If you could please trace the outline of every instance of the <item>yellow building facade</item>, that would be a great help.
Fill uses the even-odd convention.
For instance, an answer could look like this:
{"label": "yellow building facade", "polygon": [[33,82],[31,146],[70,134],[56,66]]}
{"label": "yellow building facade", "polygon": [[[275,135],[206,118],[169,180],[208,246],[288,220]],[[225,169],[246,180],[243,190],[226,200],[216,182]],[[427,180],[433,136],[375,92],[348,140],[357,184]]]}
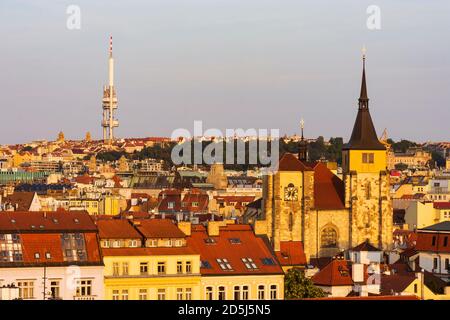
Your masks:
{"label": "yellow building facade", "polygon": [[155,255],[154,252],[144,252],[148,250],[140,248],[134,248],[132,249],[127,249],[122,253],[111,253],[116,249],[105,250],[104,261],[105,267],[104,271],[105,299],[110,300],[196,300],[200,299],[201,278],[199,270],[200,264],[200,260],[199,255],[195,254],[184,255],[174,254],[161,254]]}

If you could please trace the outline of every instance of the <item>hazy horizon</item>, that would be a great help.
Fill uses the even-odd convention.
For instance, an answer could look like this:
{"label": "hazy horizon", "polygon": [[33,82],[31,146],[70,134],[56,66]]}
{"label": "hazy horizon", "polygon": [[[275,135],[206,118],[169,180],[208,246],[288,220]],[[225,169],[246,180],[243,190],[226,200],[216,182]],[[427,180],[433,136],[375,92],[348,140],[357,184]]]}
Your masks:
{"label": "hazy horizon", "polygon": [[[417,0],[341,1],[249,0],[244,2],[235,0],[215,0],[131,1],[116,3],[104,0],[53,1],[49,0],[22,1],[4,0],[0,4],[0,35],[2,46],[0,62],[0,109],[3,121],[0,131],[0,144],[14,144],[43,139],[54,140],[59,131],[63,131],[67,139],[82,140],[88,130],[94,139],[101,138],[102,86],[107,83],[107,55],[109,34],[114,38],[115,82],[119,103],[117,117],[121,126],[115,131],[118,138],[156,136],[169,136],[177,127],[193,131],[193,120],[202,120],[204,129],[217,128],[225,132],[226,128],[280,129],[281,136],[299,133],[299,120],[304,117],[306,137],[342,137],[348,141],[356,115],[361,76],[361,46],[367,46],[367,79],[371,114],[379,137],[386,127],[390,138],[395,140],[406,139],[418,142],[450,140],[448,121],[450,117],[450,43],[446,41],[450,27],[450,2],[443,0],[428,2]],[[366,27],[367,7],[373,4],[381,7],[381,30],[370,30]],[[66,29],[67,5],[78,5],[81,9],[81,30]]]}

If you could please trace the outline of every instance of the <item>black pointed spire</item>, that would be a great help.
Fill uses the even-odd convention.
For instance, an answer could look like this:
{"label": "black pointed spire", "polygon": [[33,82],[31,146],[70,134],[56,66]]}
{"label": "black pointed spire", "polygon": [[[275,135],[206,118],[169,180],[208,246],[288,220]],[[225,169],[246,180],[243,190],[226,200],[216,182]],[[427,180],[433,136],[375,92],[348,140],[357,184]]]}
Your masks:
{"label": "black pointed spire", "polygon": [[363,55],[363,67],[362,78],[360,95],[359,100],[359,109],[366,108],[370,107],[369,106],[369,100],[367,92],[366,78],[365,73],[365,59],[366,61],[365,52]]}
{"label": "black pointed spire", "polygon": [[385,150],[385,146],[378,139],[371,117],[369,110],[369,99],[367,94],[367,90],[365,68],[365,61],[366,59],[364,51],[363,56],[363,68],[361,88],[360,96],[358,100],[358,113],[355,122],[350,140],[343,148],[345,150],[353,149],[360,150]]}

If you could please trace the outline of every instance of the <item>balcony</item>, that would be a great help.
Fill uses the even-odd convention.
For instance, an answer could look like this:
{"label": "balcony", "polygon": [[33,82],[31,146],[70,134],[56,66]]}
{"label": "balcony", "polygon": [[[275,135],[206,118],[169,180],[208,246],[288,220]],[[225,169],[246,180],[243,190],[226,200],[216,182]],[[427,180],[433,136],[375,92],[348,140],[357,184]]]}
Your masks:
{"label": "balcony", "polygon": [[87,296],[74,296],[73,299],[76,300],[96,300],[96,297],[98,296],[94,295],[91,295]]}

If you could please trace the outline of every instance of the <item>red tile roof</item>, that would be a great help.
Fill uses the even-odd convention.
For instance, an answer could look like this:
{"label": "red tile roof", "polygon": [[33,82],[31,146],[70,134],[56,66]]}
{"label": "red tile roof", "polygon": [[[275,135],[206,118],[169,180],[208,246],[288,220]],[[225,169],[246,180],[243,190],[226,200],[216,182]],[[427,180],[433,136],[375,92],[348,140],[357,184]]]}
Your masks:
{"label": "red tile roof", "polygon": [[84,175],[78,176],[74,178],[74,182],[81,184],[92,184],[94,182],[94,178],[90,177],[90,176],[86,174]]}
{"label": "red tile roof", "polygon": [[282,266],[293,266],[306,265],[307,263],[306,257],[304,252],[303,243],[300,241],[280,241],[280,251],[276,251],[275,253],[278,260]]}
{"label": "red tile roof", "polygon": [[345,209],[345,189],[344,182],[330,171],[326,164],[319,162],[308,163],[298,160],[296,156],[287,152],[280,158],[278,171],[301,171],[301,172],[314,170],[314,205],[316,209],[326,210]]}
{"label": "red tile roof", "polygon": [[[418,237],[415,248],[418,251],[428,251],[444,253],[450,253],[450,234],[445,234],[434,232],[419,232]],[[433,240],[434,237],[434,242]]]}
{"label": "red tile roof", "polygon": [[16,210],[19,211],[27,211],[29,210],[33,200],[36,193],[34,192],[14,192],[14,193],[3,198],[2,201],[4,203],[10,203],[17,206]]}
{"label": "red tile roof", "polygon": [[0,213],[0,232],[15,232],[20,231],[45,232],[49,232],[53,231],[57,232],[63,230],[80,231],[84,232],[89,231],[97,232],[97,228],[89,214],[85,211],[63,211],[41,212],[33,212],[27,211],[23,212],[19,211],[4,211]]}
{"label": "red tile roof", "polygon": [[362,251],[371,251],[375,252],[380,251],[381,253],[381,250],[375,247],[371,244],[370,245],[369,241],[364,241],[364,242],[358,245],[351,249],[353,251],[361,252]]}
{"label": "red tile roof", "polygon": [[[209,196],[206,194],[195,192],[190,192],[185,195],[182,201],[181,208],[182,211],[197,212],[207,212],[208,210]],[[195,202],[199,205],[195,206],[194,207],[194,203]]]}
{"label": "red tile roof", "polygon": [[143,234],[145,238],[149,239],[160,238],[185,238],[186,236],[174,223],[171,219],[144,219],[142,220],[134,220],[139,224],[136,224],[136,228]]}
{"label": "red tile roof", "polygon": [[124,219],[111,219],[109,220],[98,220],[96,223],[99,231],[99,235],[100,239],[141,239],[142,235],[132,226],[128,220]]}
{"label": "red tile roof", "polygon": [[386,275],[382,274],[380,281],[380,288],[381,294],[386,295],[392,295],[395,293],[402,293],[416,278],[415,273],[410,272],[409,274],[404,273],[400,274]]}
{"label": "red tile roof", "polygon": [[352,286],[353,282],[351,274],[351,261],[335,259],[333,260],[327,265],[312,277],[312,280],[315,285],[328,286]]}
{"label": "red tile roof", "polygon": [[303,164],[294,154],[289,153],[285,153],[281,158],[279,161],[278,166],[278,170],[281,171],[311,171],[312,169]]}
{"label": "red tile roof", "polygon": [[315,208],[324,210],[341,209],[345,209],[345,189],[344,182],[331,172],[324,163],[318,162],[314,167],[314,204]]}
{"label": "red tile roof", "polygon": [[434,208],[437,209],[450,209],[450,202],[434,202],[433,205]]}
{"label": "red tile roof", "polygon": [[[191,236],[187,237],[187,244],[200,254],[203,266],[200,271],[202,275],[208,276],[219,275],[244,275],[283,274],[281,267],[268,245],[262,238],[256,236],[250,226],[246,225],[228,225],[220,228],[219,236],[210,237],[205,227],[198,225],[192,227],[192,231]],[[216,259],[226,259],[231,267],[231,269],[223,270]],[[242,260],[244,258],[251,258],[257,268],[248,269]],[[267,262],[264,265],[263,261]]]}

